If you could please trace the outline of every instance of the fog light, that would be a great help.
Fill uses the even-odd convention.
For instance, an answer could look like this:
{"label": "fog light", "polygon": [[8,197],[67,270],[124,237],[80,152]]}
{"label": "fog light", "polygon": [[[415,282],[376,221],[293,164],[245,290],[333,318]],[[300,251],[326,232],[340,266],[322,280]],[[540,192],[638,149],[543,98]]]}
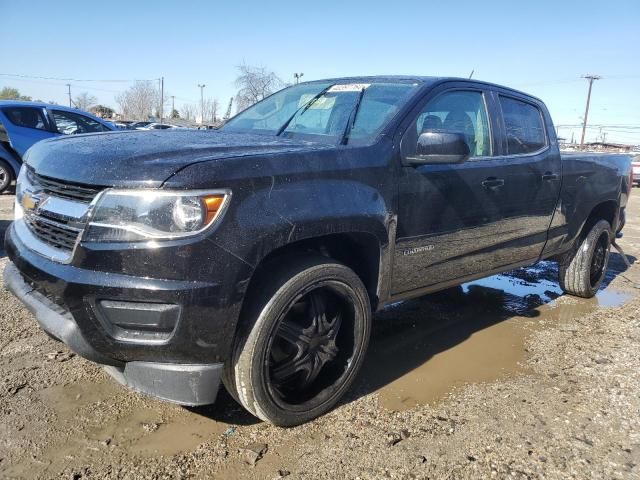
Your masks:
{"label": "fog light", "polygon": [[177,324],[181,311],[180,305],[108,300],[101,300],[96,303],[96,311],[98,318],[106,330],[113,338],[124,341],[142,342],[165,341],[169,339]]}

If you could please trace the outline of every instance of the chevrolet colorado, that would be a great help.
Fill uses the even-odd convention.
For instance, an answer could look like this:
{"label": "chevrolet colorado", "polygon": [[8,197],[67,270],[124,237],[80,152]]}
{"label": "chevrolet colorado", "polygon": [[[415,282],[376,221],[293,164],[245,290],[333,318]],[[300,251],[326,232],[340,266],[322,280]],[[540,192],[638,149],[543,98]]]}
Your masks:
{"label": "chevrolet colorado", "polygon": [[247,410],[262,419],[282,426],[298,425],[330,410],[350,386],[362,363],[371,330],[372,312],[387,304],[550,258],[559,263],[559,283],[567,293],[588,298],[597,292],[606,270],[611,243],[622,228],[632,177],[629,158],[623,155],[581,154],[561,156],[550,115],[541,100],[508,88],[472,80],[425,77],[358,77],[308,82],[285,88],[235,116],[217,131],[120,132],[82,135],[39,142],[28,151],[16,185],[15,220],[6,233],[5,246],[9,259],[4,274],[5,284],[33,313],[44,330],[82,356],[103,365],[117,380],[140,392],[188,406],[213,403],[221,382]]}

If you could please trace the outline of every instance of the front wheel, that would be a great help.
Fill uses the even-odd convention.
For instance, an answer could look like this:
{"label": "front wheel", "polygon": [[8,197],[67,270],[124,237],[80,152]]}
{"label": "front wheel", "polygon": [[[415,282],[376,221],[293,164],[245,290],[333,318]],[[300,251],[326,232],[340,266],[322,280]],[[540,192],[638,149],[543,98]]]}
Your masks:
{"label": "front wheel", "polygon": [[260,294],[250,299],[252,306],[244,320],[245,326],[236,343],[232,359],[225,367],[225,385],[232,395],[248,410],[261,419],[280,426],[295,426],[311,420],[327,412],[336,404],[352,383],[362,363],[369,339],[371,327],[371,312],[368,294],[360,278],[346,266],[323,257],[294,260],[291,266],[272,275],[256,289]]}
{"label": "front wheel", "polygon": [[605,220],[601,220],[594,224],[587,234],[572,252],[559,264],[559,279],[561,288],[567,293],[577,296],[587,298],[593,297],[600,287],[606,273],[608,263],[611,241],[611,225]]}

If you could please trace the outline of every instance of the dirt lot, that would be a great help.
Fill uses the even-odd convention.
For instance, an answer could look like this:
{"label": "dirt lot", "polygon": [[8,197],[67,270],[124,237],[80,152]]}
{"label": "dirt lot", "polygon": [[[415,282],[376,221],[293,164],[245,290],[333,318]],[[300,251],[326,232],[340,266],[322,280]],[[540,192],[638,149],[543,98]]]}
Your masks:
{"label": "dirt lot", "polygon": [[[330,478],[640,478],[640,266],[626,269],[621,256],[613,253],[606,285],[596,299],[584,300],[559,295],[555,265],[547,263],[465,285],[460,290],[391,306],[376,316],[374,335],[364,371],[344,404],[324,417],[298,428],[281,429],[256,421],[224,393],[215,407],[186,409],[142,397],[115,384],[100,368],[74,355],[40,331],[31,315],[9,294],[0,288],[0,476],[4,478]],[[622,245],[632,263],[640,254],[640,195],[632,199]],[[6,226],[13,197],[0,195],[0,231]],[[7,261],[0,250],[0,267]]]}

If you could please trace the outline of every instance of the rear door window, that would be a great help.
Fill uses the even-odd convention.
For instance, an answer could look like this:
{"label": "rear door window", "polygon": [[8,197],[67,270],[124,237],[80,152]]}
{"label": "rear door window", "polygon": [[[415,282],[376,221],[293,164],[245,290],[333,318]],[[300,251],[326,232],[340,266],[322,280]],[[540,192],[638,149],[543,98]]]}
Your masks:
{"label": "rear door window", "polygon": [[506,131],[507,151],[508,155],[526,154],[535,152],[544,148],[547,143],[542,114],[538,107],[526,102],[520,101],[510,97],[500,96],[500,102]]}
{"label": "rear door window", "polygon": [[47,126],[42,108],[28,107],[8,107],[3,109],[3,112],[12,124],[21,127],[43,130],[47,130]]}
{"label": "rear door window", "polygon": [[107,127],[89,117],[71,112],[57,110],[53,110],[52,115],[54,119],[58,133],[67,135],[70,134],[91,133],[109,131]]}

